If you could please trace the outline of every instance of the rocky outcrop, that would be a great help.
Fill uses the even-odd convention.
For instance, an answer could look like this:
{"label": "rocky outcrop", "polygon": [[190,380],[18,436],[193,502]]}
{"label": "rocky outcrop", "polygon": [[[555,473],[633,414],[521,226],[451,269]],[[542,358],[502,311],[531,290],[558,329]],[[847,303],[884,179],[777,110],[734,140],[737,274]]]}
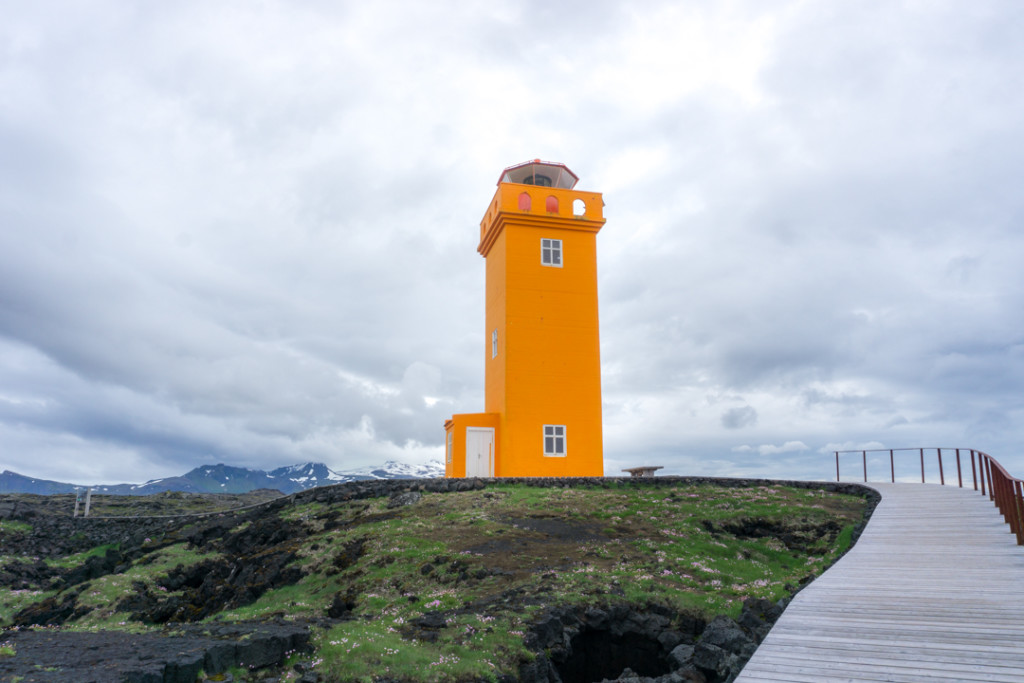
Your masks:
{"label": "rocky outcrop", "polygon": [[199,671],[217,675],[235,666],[253,670],[280,666],[292,652],[309,649],[309,632],[306,626],[282,622],[253,625],[209,625],[178,628],[169,633],[69,632],[46,630],[10,631],[4,634],[5,641],[14,652],[13,656],[0,658],[0,680],[66,683],[94,683],[98,681],[127,681],[133,683],[196,683]]}
{"label": "rocky outcrop", "polygon": [[744,604],[740,619],[735,621],[726,616],[717,616],[709,623],[698,617],[654,606],[643,609],[620,605],[582,610],[569,608],[553,609],[545,613],[533,626],[526,637],[526,644],[536,655],[534,660],[521,666],[518,679],[523,683],[591,683],[595,681],[610,681],[648,683],[728,683],[736,677],[785,606],[765,600],[751,600]]}

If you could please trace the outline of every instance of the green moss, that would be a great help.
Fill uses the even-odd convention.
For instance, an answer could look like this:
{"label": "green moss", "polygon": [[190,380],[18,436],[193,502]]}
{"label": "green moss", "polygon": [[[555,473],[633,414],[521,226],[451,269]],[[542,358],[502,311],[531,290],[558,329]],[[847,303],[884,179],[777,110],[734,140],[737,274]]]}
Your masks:
{"label": "green moss", "polygon": [[0,520],[0,536],[17,533],[26,533],[32,531],[33,527],[30,523],[18,520]]}
{"label": "green moss", "polygon": [[849,524],[844,526],[837,539],[835,552],[840,555],[846,552],[852,545],[853,532],[855,528],[855,524]]}
{"label": "green moss", "polygon": [[120,548],[118,543],[100,545],[89,550],[58,558],[47,558],[43,561],[50,567],[66,569],[78,566],[83,564],[90,558],[96,556],[104,556],[108,550]]}
{"label": "green moss", "polygon": [[118,630],[137,630],[144,627],[140,624],[131,622],[128,615],[117,611],[116,603],[135,593],[134,583],[141,582],[156,591],[164,591],[155,585],[155,580],[179,565],[190,566],[219,556],[214,553],[203,553],[179,543],[162,549],[152,555],[146,563],[136,563],[123,573],[99,577],[85,585],[78,598],[78,604],[92,608],[90,612],[68,626],[75,629],[93,630],[106,628]]}
{"label": "green moss", "polygon": [[27,590],[19,589],[17,590],[0,590],[0,625],[9,626],[13,616],[30,605],[56,595],[56,590]]}
{"label": "green moss", "polygon": [[409,625],[403,617],[385,611],[379,619],[384,627],[357,621],[343,623],[315,634],[314,641],[321,663],[317,668],[341,680],[370,682],[382,678],[423,681],[496,680],[498,672],[513,670],[519,662],[528,660],[533,656],[521,645],[526,626],[516,617],[497,618],[483,614],[464,614],[450,618],[447,626],[439,631],[437,639],[431,642],[403,636]]}

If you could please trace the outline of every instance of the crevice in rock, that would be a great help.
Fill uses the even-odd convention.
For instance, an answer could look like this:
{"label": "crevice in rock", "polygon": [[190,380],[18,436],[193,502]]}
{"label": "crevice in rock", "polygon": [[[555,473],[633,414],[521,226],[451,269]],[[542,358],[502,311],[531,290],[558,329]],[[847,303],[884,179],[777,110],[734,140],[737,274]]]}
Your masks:
{"label": "crevice in rock", "polygon": [[614,637],[610,631],[586,628],[572,638],[568,650],[571,654],[563,661],[555,665],[563,683],[593,683],[607,679],[617,679],[627,668],[642,676],[654,678],[667,674],[672,670],[666,658],[667,653],[659,642],[641,633],[626,632]]}
{"label": "crevice in rock", "polygon": [[785,601],[777,603],[762,599],[751,599],[744,603],[740,619],[734,620],[721,614],[709,622],[692,614],[676,612],[658,604],[641,607],[622,604],[596,608],[561,608],[549,610],[536,621],[526,636],[526,645],[537,657],[519,668],[520,683],[599,683],[606,680],[627,683],[728,683],[737,676],[784,609]]}

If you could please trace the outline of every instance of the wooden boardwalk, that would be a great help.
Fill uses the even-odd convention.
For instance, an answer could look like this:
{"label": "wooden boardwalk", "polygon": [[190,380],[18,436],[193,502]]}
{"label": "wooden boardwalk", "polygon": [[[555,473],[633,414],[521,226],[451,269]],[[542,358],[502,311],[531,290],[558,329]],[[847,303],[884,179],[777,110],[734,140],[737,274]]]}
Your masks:
{"label": "wooden boardwalk", "polygon": [[1024,682],[1024,547],[1017,546],[1007,524],[987,497],[972,490],[928,484],[871,484],[883,497],[860,540],[847,555],[796,596],[736,681],[743,683],[771,681],[795,682],[924,681],[977,681]]}

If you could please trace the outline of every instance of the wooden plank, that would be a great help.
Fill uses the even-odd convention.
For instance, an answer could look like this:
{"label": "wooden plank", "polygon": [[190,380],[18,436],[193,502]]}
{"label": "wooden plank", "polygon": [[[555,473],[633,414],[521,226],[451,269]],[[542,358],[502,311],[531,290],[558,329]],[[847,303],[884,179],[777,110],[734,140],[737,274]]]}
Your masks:
{"label": "wooden plank", "polygon": [[982,664],[969,665],[949,663],[940,664],[909,658],[878,659],[866,657],[825,659],[818,658],[803,660],[797,658],[769,657],[762,666],[784,672],[803,673],[819,673],[825,677],[836,675],[846,675],[851,668],[855,668],[858,674],[882,677],[901,678],[914,681],[927,680],[950,680],[995,681],[1002,683],[1020,683],[1019,672],[1005,667],[998,669]]}
{"label": "wooden plank", "polygon": [[922,681],[983,681],[1008,683],[1024,681],[1024,553],[991,501],[973,490],[925,484],[870,484],[881,492],[882,500],[858,543],[845,557],[797,595],[738,678],[737,683],[798,683],[884,681],[915,683]]}
{"label": "wooden plank", "polygon": [[[992,657],[986,653],[968,652],[958,649],[936,647],[932,644],[919,644],[897,645],[889,643],[875,645],[872,655],[878,659],[905,659],[908,655],[929,663],[977,666],[991,665]],[[870,659],[869,655],[865,654],[859,643],[850,642],[846,643],[832,642],[818,646],[813,642],[801,642],[792,645],[776,648],[766,656],[770,659],[776,659],[781,655],[787,661],[806,659],[820,660],[826,652],[834,653],[837,659]],[[1000,657],[1004,666],[1018,666],[1024,663],[1024,656],[1018,649],[1017,653],[1008,649]]]}

